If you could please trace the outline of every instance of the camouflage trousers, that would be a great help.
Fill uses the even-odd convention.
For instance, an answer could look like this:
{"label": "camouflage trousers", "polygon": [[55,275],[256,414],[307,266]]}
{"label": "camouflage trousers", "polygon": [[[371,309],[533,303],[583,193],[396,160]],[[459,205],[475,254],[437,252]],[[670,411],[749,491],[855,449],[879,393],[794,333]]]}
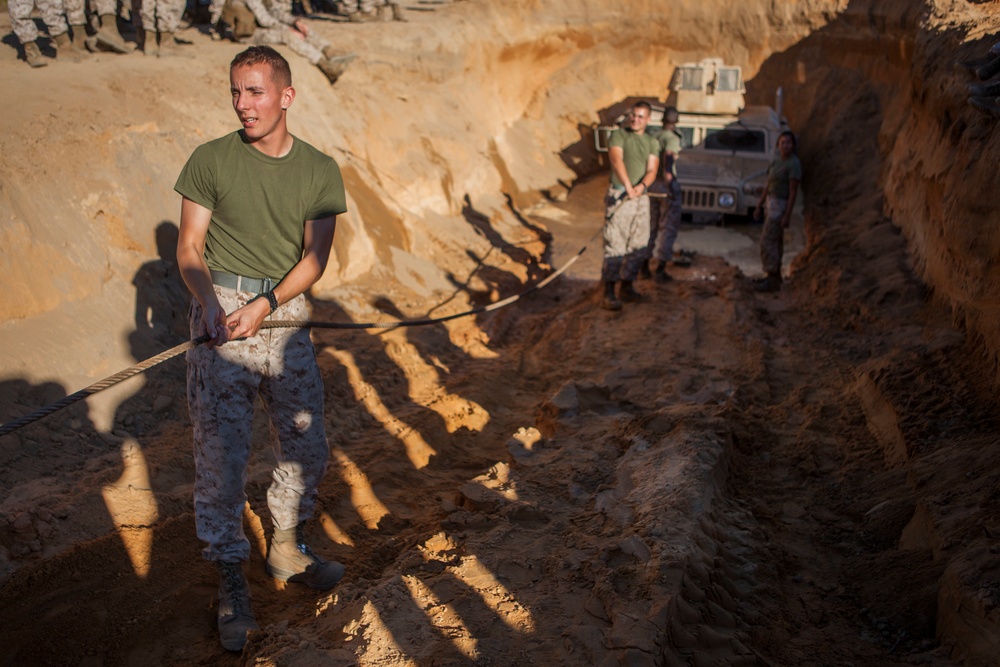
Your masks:
{"label": "camouflage trousers", "polygon": [[84,26],[86,23],[85,0],[65,0],[63,4],[65,12],[66,18],[70,26]]}
{"label": "camouflage trousers", "polygon": [[89,0],[90,7],[93,12],[100,16],[114,15],[117,16],[118,12],[117,0]]}
{"label": "camouflage trousers", "polygon": [[323,49],[329,46],[329,42],[312,32],[304,39],[289,27],[284,25],[280,25],[270,28],[257,27],[250,38],[240,41],[245,41],[255,45],[286,45],[290,50],[304,58],[314,65],[318,63],[324,56]]}
{"label": "camouflage trousers", "polygon": [[768,274],[781,274],[784,236],[784,229],[781,223],[787,204],[787,200],[769,197],[766,201],[765,219],[761,233],[760,246],[760,254],[763,271]]}
{"label": "camouflage trousers", "polygon": [[8,0],[8,7],[12,29],[19,41],[23,44],[35,41],[38,37],[39,33],[31,15],[36,3],[46,26],[49,36],[54,37],[66,33],[68,29],[67,23],[63,13],[63,4],[61,0]]}
{"label": "camouflage trousers", "polygon": [[680,229],[682,218],[682,194],[680,185],[675,177],[669,185],[658,180],[650,189],[651,193],[669,194],[669,198],[661,197],[650,197],[650,234],[648,247],[645,255],[646,259],[653,258],[662,262],[670,262],[673,257],[673,248]]}
{"label": "camouflage trousers", "polygon": [[281,24],[269,28],[260,26],[245,3],[236,1],[225,4],[221,11],[221,17],[230,27],[235,38],[241,43],[247,43],[255,45],[284,45],[315,66],[324,56],[323,50],[331,44],[313,31],[304,38],[289,26]]}
{"label": "camouflage trousers", "polygon": [[604,256],[602,268],[602,282],[611,282],[621,280],[634,281],[638,276],[640,267],[644,260],[649,241],[650,209],[650,198],[644,195],[634,199],[625,199],[618,203],[617,198],[623,191],[610,187],[605,197],[606,217],[603,233],[603,243]]}
{"label": "camouflage trousers", "polygon": [[[187,351],[187,393],[194,435],[195,472],[194,501],[198,537],[208,545],[203,552],[207,560],[248,560],[251,549],[243,529],[242,514],[246,499],[245,487],[251,447],[251,428],[255,405],[259,396],[270,420],[271,440],[276,462],[266,500],[276,528],[290,529],[311,516],[317,503],[318,486],[326,471],[329,449],[324,426],[322,381],[308,329],[263,329],[254,338],[229,342],[212,350],[202,345]],[[271,317],[276,320],[307,320],[309,312],[303,295],[277,309]],[[215,286],[215,291],[223,308],[229,313],[246,303],[255,294]],[[196,335],[202,309],[194,300],[191,315],[192,338]]]}
{"label": "camouflage trousers", "polygon": [[339,14],[347,16],[359,12],[370,14],[376,11],[377,7],[382,6],[387,6],[391,4],[390,0],[340,0],[336,3]]}
{"label": "camouflage trousers", "polygon": [[172,33],[177,31],[181,18],[186,7],[186,0],[141,0],[141,8],[139,14],[143,30]]}

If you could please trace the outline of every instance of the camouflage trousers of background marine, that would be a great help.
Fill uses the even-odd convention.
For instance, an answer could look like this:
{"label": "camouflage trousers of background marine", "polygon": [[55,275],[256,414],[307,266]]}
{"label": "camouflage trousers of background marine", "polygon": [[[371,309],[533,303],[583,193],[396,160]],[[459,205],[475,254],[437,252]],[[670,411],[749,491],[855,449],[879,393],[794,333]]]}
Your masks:
{"label": "camouflage trousers of background marine", "polygon": [[186,6],[186,0],[141,0],[141,7],[139,13],[142,29],[148,31],[166,32],[173,33],[177,31]]}
{"label": "camouflage trousers of background marine", "polygon": [[760,254],[762,266],[765,273],[780,275],[781,271],[783,253],[784,229],[781,223],[787,204],[787,199],[773,198],[769,196],[766,201],[765,219],[760,237]]}
{"label": "camouflage trousers of background marine", "polygon": [[391,4],[390,0],[338,0],[336,4],[339,15],[348,16],[357,12],[368,14],[375,12],[379,6],[387,6]]}
{"label": "camouflage trousers of background marine", "polygon": [[34,41],[39,37],[39,33],[31,15],[36,3],[47,28],[49,36],[54,37],[66,33],[68,29],[67,22],[63,15],[64,9],[62,0],[8,0],[8,6],[12,29],[22,45]]}
{"label": "camouflage trousers of background marine", "polygon": [[604,248],[604,256],[602,268],[602,282],[614,282],[619,280],[634,281],[638,276],[640,267],[644,260],[649,241],[650,209],[650,198],[644,195],[634,199],[624,199],[619,203],[617,199],[624,191],[610,187],[605,197],[605,224],[603,230]]}
{"label": "camouflage trousers of background marine", "polygon": [[242,2],[236,0],[226,3],[221,11],[221,19],[230,26],[235,39],[241,43],[257,45],[286,45],[290,50],[304,58],[314,65],[324,58],[323,50],[331,44],[327,40],[312,32],[304,38],[289,26],[283,25],[267,28],[259,26],[251,10]]}
{"label": "camouflage trousers of background marine", "polygon": [[[270,420],[272,445],[276,462],[266,500],[276,528],[289,529],[312,516],[317,500],[318,486],[326,471],[330,451],[324,428],[323,385],[308,329],[262,329],[257,336],[210,349],[203,345],[187,351],[187,393],[194,434],[195,471],[194,502],[198,537],[208,545],[203,552],[207,560],[243,561],[249,558],[250,546],[243,529],[242,514],[246,499],[245,488],[251,445],[251,427],[255,406],[259,395]],[[304,295],[276,309],[273,320],[307,320],[309,315]],[[245,304],[254,294],[215,286],[215,292],[227,314]],[[192,338],[196,336],[202,309],[194,300],[191,315]]]}
{"label": "camouflage trousers of background marine", "polygon": [[678,181],[675,177],[669,185],[661,181],[656,181],[650,189],[650,193],[668,194],[670,198],[664,197],[650,197],[650,234],[648,247],[645,255],[645,259],[653,258],[661,262],[670,262],[673,258],[673,248],[680,229],[682,218],[682,191]]}
{"label": "camouflage trousers of background marine", "polygon": [[330,43],[313,32],[303,39],[299,34],[288,26],[282,25],[271,28],[257,27],[252,36],[244,41],[256,45],[285,45],[292,51],[315,65],[324,57],[323,49],[327,47]]}

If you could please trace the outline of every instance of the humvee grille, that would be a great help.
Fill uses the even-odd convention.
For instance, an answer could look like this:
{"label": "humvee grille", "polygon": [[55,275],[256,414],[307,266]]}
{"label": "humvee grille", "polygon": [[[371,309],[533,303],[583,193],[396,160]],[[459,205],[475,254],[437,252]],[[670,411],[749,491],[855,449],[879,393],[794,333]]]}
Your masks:
{"label": "humvee grille", "polygon": [[683,208],[703,210],[707,210],[714,209],[716,205],[716,192],[709,190],[704,190],[688,188],[682,188],[682,203]]}

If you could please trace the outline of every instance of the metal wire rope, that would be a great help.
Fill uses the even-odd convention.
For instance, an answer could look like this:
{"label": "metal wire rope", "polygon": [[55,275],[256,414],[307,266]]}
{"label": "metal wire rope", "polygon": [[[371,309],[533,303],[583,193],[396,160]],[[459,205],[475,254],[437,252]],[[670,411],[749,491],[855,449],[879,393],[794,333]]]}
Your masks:
{"label": "metal wire rope", "polygon": [[[282,328],[310,328],[355,330],[370,329],[390,329],[434,324],[491,311],[507,306],[547,285],[564,272],[582,256],[599,231],[568,261],[557,270],[522,292],[507,298],[462,312],[439,317],[376,323],[343,323],[308,321],[264,321],[261,329]],[[204,335],[176,346],[65,397],[54,403],[0,426],[0,438],[83,399],[128,379],[210,340],[208,336]]]}

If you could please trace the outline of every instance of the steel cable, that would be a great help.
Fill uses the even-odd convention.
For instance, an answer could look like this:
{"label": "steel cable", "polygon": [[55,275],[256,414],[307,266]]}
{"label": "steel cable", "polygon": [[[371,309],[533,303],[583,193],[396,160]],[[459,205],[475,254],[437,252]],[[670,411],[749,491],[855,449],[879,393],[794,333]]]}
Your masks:
{"label": "steel cable", "polygon": [[[376,323],[343,323],[308,321],[266,321],[262,324],[261,329],[282,328],[309,328],[359,330],[370,329],[390,329],[435,324],[499,309],[515,302],[525,296],[546,286],[563,273],[582,256],[597,235],[600,229],[566,264],[519,294],[482,306],[458,313],[439,317]],[[204,335],[174,347],[65,397],[54,403],[0,426],[0,437],[11,433],[70,405],[141,373],[210,340],[208,336]]]}

